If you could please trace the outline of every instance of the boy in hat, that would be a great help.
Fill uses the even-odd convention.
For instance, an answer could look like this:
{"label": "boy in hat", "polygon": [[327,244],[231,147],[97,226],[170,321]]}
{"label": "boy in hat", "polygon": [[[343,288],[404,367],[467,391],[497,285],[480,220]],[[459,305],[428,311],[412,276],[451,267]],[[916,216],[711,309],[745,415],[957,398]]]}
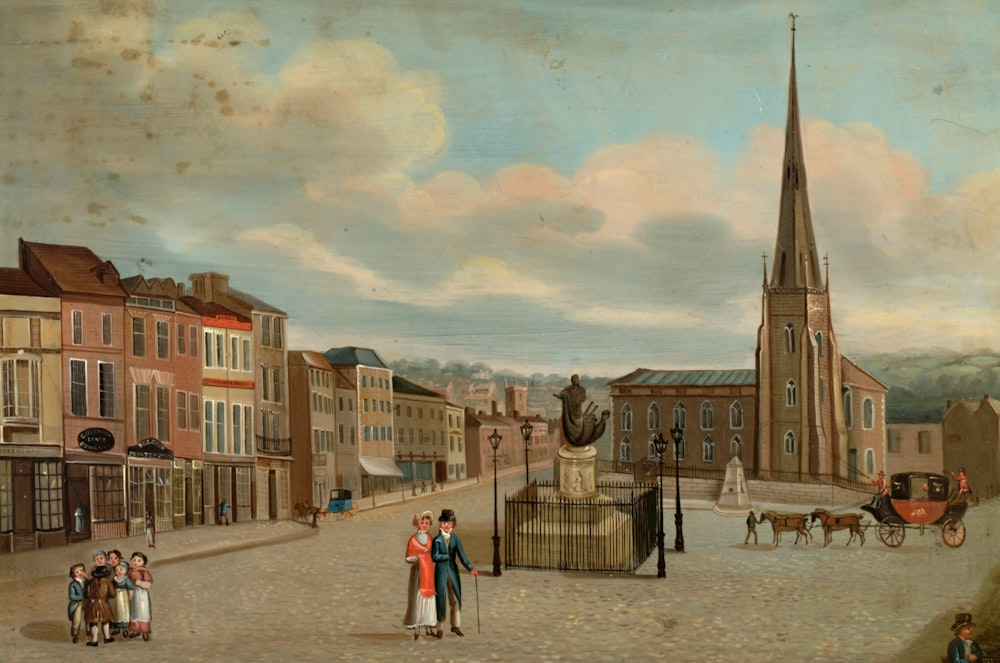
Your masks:
{"label": "boy in hat", "polygon": [[970,613],[958,613],[955,617],[955,622],[951,627],[956,637],[949,643],[947,660],[951,663],[977,663],[984,655],[983,651],[972,638],[974,624]]}
{"label": "boy in hat", "polygon": [[435,565],[434,577],[435,581],[437,616],[436,638],[443,638],[443,626],[446,609],[446,601],[450,604],[451,618],[451,631],[459,636],[465,636],[460,627],[461,615],[461,586],[456,557],[460,560],[464,567],[474,576],[479,575],[467,557],[461,542],[453,530],[456,523],[455,512],[450,509],[443,509],[439,519],[439,532],[433,541],[431,555]]}

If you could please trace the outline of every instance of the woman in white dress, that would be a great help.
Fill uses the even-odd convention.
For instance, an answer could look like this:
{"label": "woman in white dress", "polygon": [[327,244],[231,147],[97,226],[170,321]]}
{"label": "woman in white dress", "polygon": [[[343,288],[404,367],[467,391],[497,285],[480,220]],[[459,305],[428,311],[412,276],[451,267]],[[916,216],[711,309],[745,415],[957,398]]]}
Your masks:
{"label": "woman in white dress", "polygon": [[434,576],[434,564],[430,554],[432,542],[429,532],[433,519],[433,512],[425,511],[418,516],[414,516],[413,523],[418,528],[416,533],[410,537],[407,546],[405,559],[410,565],[408,588],[407,610],[403,621],[405,628],[413,630],[413,636],[415,640],[419,638],[421,628],[424,628],[428,635],[433,634],[437,621]]}

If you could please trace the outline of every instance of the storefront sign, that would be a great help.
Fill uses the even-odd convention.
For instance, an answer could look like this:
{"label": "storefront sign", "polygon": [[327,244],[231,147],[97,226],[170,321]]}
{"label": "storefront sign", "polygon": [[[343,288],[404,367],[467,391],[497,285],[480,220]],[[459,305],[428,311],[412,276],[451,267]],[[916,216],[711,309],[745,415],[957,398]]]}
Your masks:
{"label": "storefront sign", "polygon": [[161,459],[168,460],[173,459],[173,453],[163,445],[161,441],[155,438],[146,438],[134,446],[128,448],[128,455],[131,457]]}
{"label": "storefront sign", "polygon": [[112,433],[106,429],[100,428],[91,428],[81,431],[78,435],[78,443],[81,448],[88,451],[97,452],[102,452],[107,451],[113,448],[115,443],[114,437]]}

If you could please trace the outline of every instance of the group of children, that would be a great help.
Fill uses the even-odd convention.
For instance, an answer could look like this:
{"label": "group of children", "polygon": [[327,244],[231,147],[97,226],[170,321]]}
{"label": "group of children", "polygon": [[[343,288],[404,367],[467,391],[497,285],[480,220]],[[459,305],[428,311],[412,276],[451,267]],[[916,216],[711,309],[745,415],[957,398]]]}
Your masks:
{"label": "group of children", "polygon": [[135,638],[140,636],[147,641],[151,638],[151,611],[149,591],[153,583],[152,575],[146,567],[148,560],[143,552],[133,552],[130,563],[124,560],[119,550],[97,550],[93,553],[94,565],[88,572],[84,563],[74,564],[69,571],[71,581],[68,588],[68,618],[71,624],[70,634],[74,643],[78,643],[81,626],[86,623],[87,646],[97,647],[101,635],[104,643],[114,642],[114,635],[120,634],[125,638]]}

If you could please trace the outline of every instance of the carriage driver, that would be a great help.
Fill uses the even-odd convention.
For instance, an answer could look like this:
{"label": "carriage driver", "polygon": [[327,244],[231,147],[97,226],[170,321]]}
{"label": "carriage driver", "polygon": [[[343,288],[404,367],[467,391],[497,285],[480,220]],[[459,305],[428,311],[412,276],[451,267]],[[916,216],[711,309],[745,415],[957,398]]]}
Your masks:
{"label": "carriage driver", "polygon": [[882,500],[889,496],[888,481],[886,478],[884,471],[879,471],[878,477],[872,481],[875,484],[877,492],[875,496],[874,495],[870,503],[877,508],[880,506]]}

